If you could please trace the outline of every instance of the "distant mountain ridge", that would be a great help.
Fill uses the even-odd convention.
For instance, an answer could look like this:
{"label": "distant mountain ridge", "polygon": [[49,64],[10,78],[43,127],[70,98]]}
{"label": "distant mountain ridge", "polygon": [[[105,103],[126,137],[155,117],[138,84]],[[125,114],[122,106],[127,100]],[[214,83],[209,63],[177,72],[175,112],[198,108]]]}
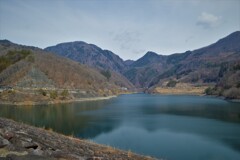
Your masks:
{"label": "distant mountain ridge", "polygon": [[62,43],[51,47],[47,47],[45,50],[71,59],[96,68],[113,70],[123,75],[137,87],[143,88],[150,87],[157,85],[166,79],[173,78],[177,78],[179,81],[191,83],[215,83],[219,80],[218,73],[222,63],[231,63],[239,60],[240,43],[240,31],[236,31],[226,37],[219,40],[211,45],[191,51],[169,55],[160,55],[151,51],[147,52],[143,57],[135,61],[130,60],[124,61],[118,56],[111,51],[103,50],[95,45],[84,43],[86,42],[76,42]]}
{"label": "distant mountain ridge", "polygon": [[131,64],[132,67],[142,67],[148,65],[152,63],[158,63],[162,61],[163,59],[164,61],[165,56],[159,55],[157,53],[150,51],[148,52],[142,57],[136,61]]}
{"label": "distant mountain ridge", "polygon": [[124,68],[125,66],[124,62],[119,56],[108,50],[104,50],[99,47],[98,46],[81,41],[76,41],[74,42],[70,42],[58,44],[58,45],[45,48],[44,50],[48,51],[73,60],[76,61],[81,62],[79,63],[84,64],[103,70],[112,70],[117,72],[121,72]]}
{"label": "distant mountain ridge", "polygon": [[[62,57],[68,58],[81,64],[83,64],[96,69],[104,75],[108,72],[112,73],[112,82],[119,86],[130,88],[134,86],[137,88],[145,88],[143,89],[155,88],[159,86],[166,86],[166,83],[170,82],[179,83],[185,83],[195,85],[206,86],[211,85],[211,86],[215,85],[222,90],[228,90],[233,87],[237,88],[239,91],[240,83],[237,77],[240,77],[240,73],[238,65],[240,62],[240,31],[236,31],[212,44],[202,48],[191,51],[187,51],[183,53],[177,53],[170,55],[161,55],[152,51],[147,52],[144,56],[135,61],[131,60],[124,60],[114,53],[108,50],[104,50],[95,45],[80,41],[62,43],[57,45],[48,47],[44,49],[48,54],[50,52]],[[11,44],[12,48],[17,48],[17,45],[6,40],[1,42],[2,44],[7,45]],[[3,49],[0,53],[1,56],[8,53]],[[40,48],[30,47],[32,50],[36,51]],[[218,90],[220,94],[219,88]]]}
{"label": "distant mountain ridge", "polygon": [[[240,60],[240,31],[237,31],[211,45],[192,51],[188,51],[184,53],[172,54],[173,55],[164,56],[160,55],[156,56],[155,61],[149,59],[148,53],[138,60],[132,64],[130,68],[123,74],[127,77],[131,77],[133,73],[139,79],[135,80],[131,79],[133,84],[137,85],[141,87],[150,87],[156,85],[160,82],[167,78],[176,78],[183,82],[198,83],[207,83],[211,82],[215,83],[219,80],[218,73],[220,68],[223,63],[233,63]],[[145,66],[134,65],[134,63],[139,63],[137,62],[142,61],[143,58],[145,62],[147,61],[151,62],[144,65]]]}

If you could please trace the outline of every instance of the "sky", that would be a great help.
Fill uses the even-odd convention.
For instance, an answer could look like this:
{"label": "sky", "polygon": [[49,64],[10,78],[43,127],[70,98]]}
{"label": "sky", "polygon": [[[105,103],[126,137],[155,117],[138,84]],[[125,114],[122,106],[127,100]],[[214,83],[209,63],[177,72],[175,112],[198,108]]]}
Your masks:
{"label": "sky", "polygon": [[166,55],[183,52],[200,48],[211,44],[235,31],[240,30],[240,0],[0,0],[0,39],[7,39],[15,43],[43,48],[64,42],[79,41],[84,41],[99,46],[100,48],[110,50],[125,60],[130,59],[135,60],[141,57],[148,51],[153,51],[159,54]]}

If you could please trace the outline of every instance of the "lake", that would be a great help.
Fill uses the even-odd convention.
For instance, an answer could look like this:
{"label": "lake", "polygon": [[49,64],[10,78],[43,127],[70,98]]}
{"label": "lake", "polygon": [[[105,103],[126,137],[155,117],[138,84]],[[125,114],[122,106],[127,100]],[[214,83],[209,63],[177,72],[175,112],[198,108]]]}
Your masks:
{"label": "lake", "polygon": [[93,101],[68,104],[41,106],[28,106],[20,107],[0,105],[0,116],[9,118],[40,127],[50,128],[55,131],[68,135],[72,135],[77,137],[91,140],[95,142],[138,153],[171,160],[184,160],[188,159],[197,160],[209,159],[214,160],[219,160],[223,159],[232,160],[240,159],[240,103],[235,103],[212,97],[165,95],[132,94],[130,95],[124,95],[108,100]]}

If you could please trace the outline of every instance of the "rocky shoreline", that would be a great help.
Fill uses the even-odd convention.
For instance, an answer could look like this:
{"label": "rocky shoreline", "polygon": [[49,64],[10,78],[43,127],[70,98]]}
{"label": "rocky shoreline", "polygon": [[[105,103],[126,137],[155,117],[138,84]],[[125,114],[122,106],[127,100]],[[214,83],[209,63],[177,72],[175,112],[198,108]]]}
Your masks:
{"label": "rocky shoreline", "polygon": [[107,96],[105,97],[95,97],[83,98],[79,98],[64,100],[60,100],[44,101],[37,102],[35,101],[29,101],[31,100],[27,101],[18,102],[4,101],[0,101],[0,104],[5,105],[14,105],[18,106],[31,105],[42,105],[59,104],[70,103],[77,102],[90,101],[105,100],[110,99],[118,96]]}
{"label": "rocky shoreline", "polygon": [[0,118],[0,159],[25,160],[30,160],[35,159],[42,160],[40,159],[49,160],[55,159],[78,160],[150,160],[155,158],[147,157],[135,154],[129,151],[124,151],[107,146],[93,143],[86,140],[82,140],[75,138],[63,135],[50,131],[44,129],[31,126],[11,120],[3,118]]}

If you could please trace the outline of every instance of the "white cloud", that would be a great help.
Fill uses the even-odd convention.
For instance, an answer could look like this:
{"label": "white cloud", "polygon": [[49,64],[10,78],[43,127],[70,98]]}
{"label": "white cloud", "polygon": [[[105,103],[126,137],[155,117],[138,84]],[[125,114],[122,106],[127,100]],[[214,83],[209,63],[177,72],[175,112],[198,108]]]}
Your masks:
{"label": "white cloud", "polygon": [[197,25],[201,26],[205,28],[214,28],[219,26],[221,21],[221,17],[220,16],[216,16],[210,13],[204,12],[202,12],[200,16],[198,18]]}

